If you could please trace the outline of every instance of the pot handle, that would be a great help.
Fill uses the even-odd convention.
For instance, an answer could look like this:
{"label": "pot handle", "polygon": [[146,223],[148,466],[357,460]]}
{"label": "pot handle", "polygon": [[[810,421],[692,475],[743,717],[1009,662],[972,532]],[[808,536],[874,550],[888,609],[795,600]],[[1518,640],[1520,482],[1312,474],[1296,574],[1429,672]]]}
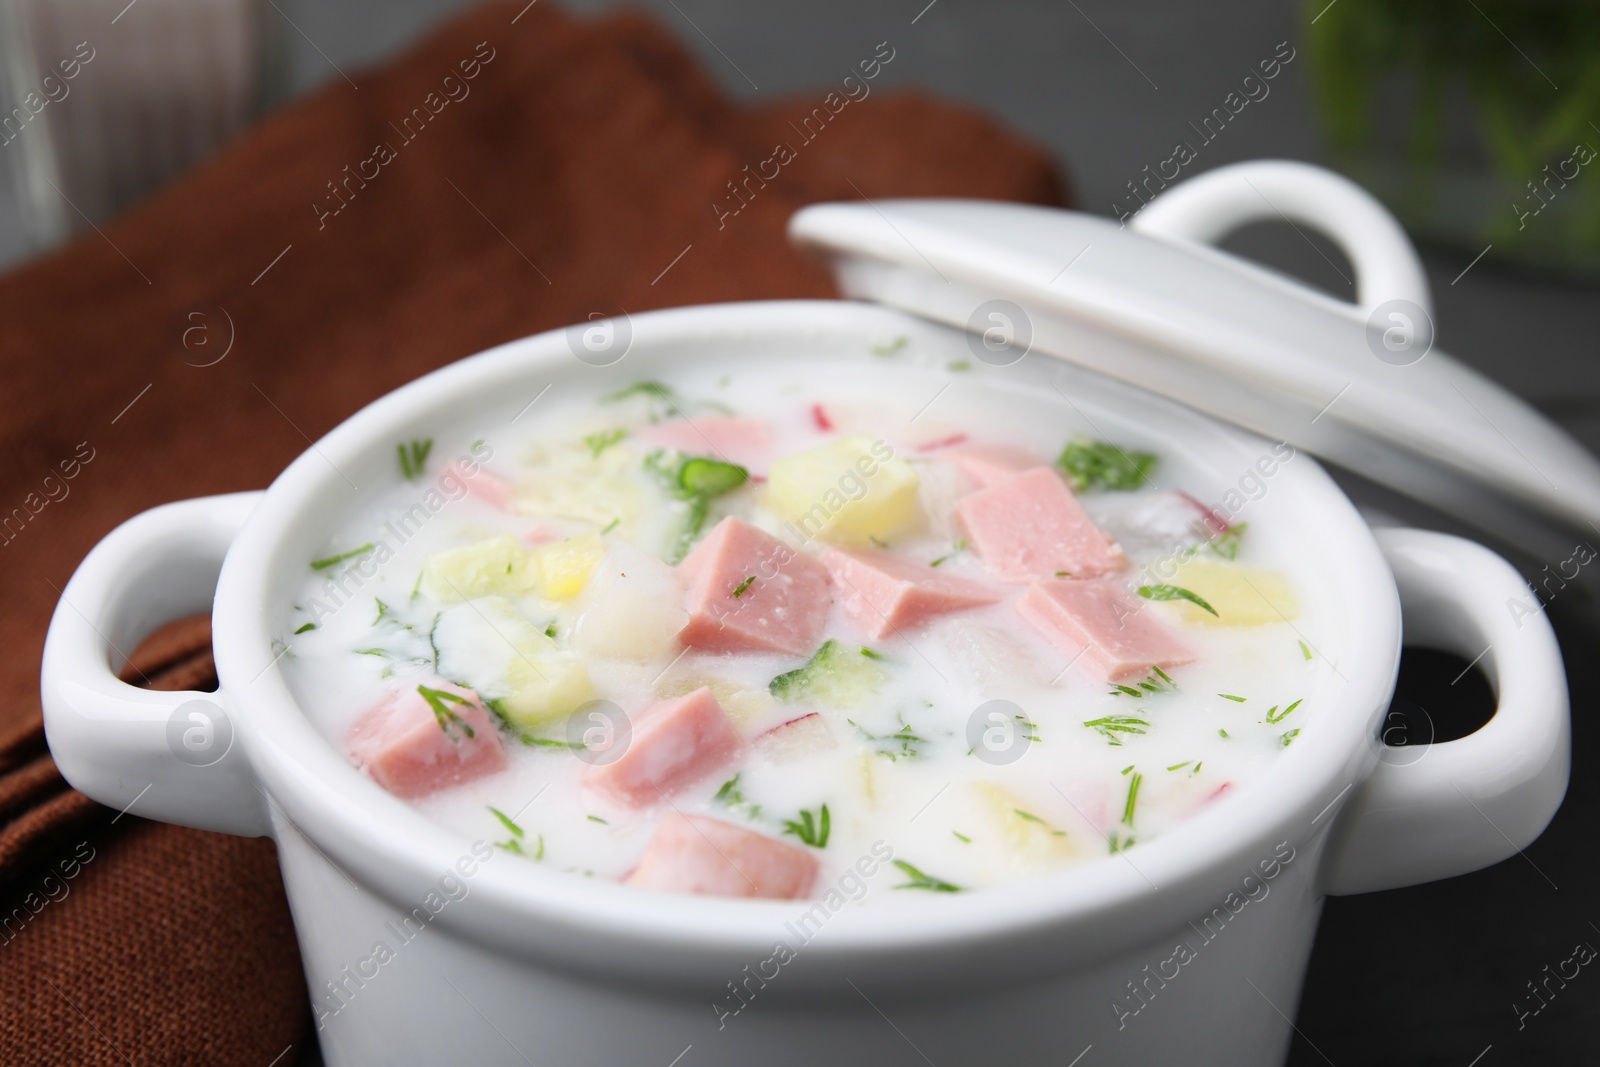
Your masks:
{"label": "pot handle", "polygon": [[1511,565],[1484,547],[1461,538],[1413,529],[1382,529],[1374,532],[1397,580],[1407,644],[1453,652],[1473,661],[1485,672],[1498,701],[1493,718],[1470,736],[1435,744],[1381,747],[1379,762],[1366,780],[1355,786],[1337,818],[1323,875],[1325,892],[1338,895],[1402,887],[1475,871],[1515,855],[1539,836],[1560,805],[1567,786],[1570,761],[1568,694],[1559,646],[1539,600]]}
{"label": "pot handle", "polygon": [[1365,320],[1389,300],[1404,300],[1413,303],[1427,321],[1412,325],[1413,331],[1432,330],[1432,302],[1426,274],[1403,228],[1380,202],[1353,181],[1326,169],[1297,161],[1250,161],[1220,167],[1185,181],[1155,197],[1133,217],[1131,224],[1137,232],[1171,242],[1210,245],[1249,223],[1286,221],[1310,226],[1335,241],[1356,269],[1357,317]]}
{"label": "pot handle", "polygon": [[114,673],[137,643],[161,624],[210,609],[222,563],[232,541],[262,496],[258,491],[182,501],[148,510],[111,531],[84,559],[63,592],[52,619],[44,648],[41,688],[46,733],[52,755],[68,783],[103,804],[150,819],[248,836],[261,836],[269,831],[263,799],[226,708],[230,703],[225,693],[155,691],[125,684]]}

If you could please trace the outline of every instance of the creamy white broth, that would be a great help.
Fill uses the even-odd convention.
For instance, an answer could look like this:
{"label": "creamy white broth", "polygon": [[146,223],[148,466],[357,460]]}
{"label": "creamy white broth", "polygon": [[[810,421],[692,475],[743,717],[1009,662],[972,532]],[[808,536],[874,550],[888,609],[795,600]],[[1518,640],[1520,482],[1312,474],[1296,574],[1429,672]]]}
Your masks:
{"label": "creamy white broth", "polygon": [[[821,360],[780,369],[709,363],[662,376],[677,404],[641,396],[600,404],[606,389],[552,389],[527,416],[437,434],[418,478],[405,480],[397,462],[393,485],[330,534],[325,559],[370,542],[383,548],[309,572],[285,633],[290,681],[317,725],[341,751],[353,722],[391,692],[449,679],[478,682],[487,697],[506,658],[490,637],[501,603],[439,604],[417,589],[428,555],[502,534],[556,539],[600,532],[609,554],[599,570],[667,571],[678,511],[646,469],[643,436],[687,415],[689,424],[730,412],[769,423],[775,458],[856,433],[883,440],[921,475],[922,529],[892,541],[890,551],[1003,591],[1001,603],[943,615],[884,639],[865,638],[835,601],[822,634],[847,649],[870,648],[888,679],[866,706],[850,710],[784,704],[768,692],[774,678],[804,665],[806,655],[687,652],[670,640],[642,661],[585,653],[593,694],[631,714],[710,679],[746,744],[734,760],[659,804],[635,809],[608,799],[580,781],[587,764],[568,748],[526,745],[504,732],[507,769],[412,800],[426,816],[466,834],[515,845],[531,863],[613,881],[631,872],[664,815],[675,810],[725,820],[805,850],[820,865],[811,893],[817,896],[879,841],[934,882],[970,890],[1046,873],[1147,843],[1216,798],[1258,776],[1317,714],[1336,679],[1314,622],[1322,602],[1297,572],[1308,566],[1292,531],[1237,507],[1236,521],[1250,520],[1232,561],[1199,544],[1190,563],[1276,576],[1289,590],[1289,618],[1236,627],[1196,623],[1197,609],[1182,602],[1140,603],[1196,652],[1195,662],[1168,671],[1175,689],[1135,697],[1087,676],[1019,617],[1011,603],[1024,587],[997,585],[962,538],[949,510],[966,487],[946,460],[948,439],[1017,446],[1052,464],[1070,436],[1106,433],[1120,444],[1158,453],[1151,486],[1137,491],[1084,491],[1079,500],[1106,529],[1137,502],[1176,488],[1218,505],[1215,474],[1194,469],[1180,452],[1105,418],[1091,426],[1074,403],[1045,389],[1016,387],[988,368],[961,370],[907,356],[871,362]],[[579,501],[539,499],[557,513],[511,514],[439,478],[454,459],[486,456],[482,469],[515,482],[554,468],[571,476]],[[1035,738],[1014,762],[986,763],[972,753],[968,730],[975,711],[990,701],[1008,701],[1023,718],[1013,727]],[[813,710],[824,715],[837,746],[781,763],[767,756],[764,732]],[[553,602],[534,593],[508,599],[520,617],[568,649],[584,630],[584,600]],[[712,501],[705,531],[727,514],[784,537],[784,523],[762,505],[768,484],[754,481]],[[1144,565],[1173,555],[1155,534],[1122,538],[1133,586],[1179,579],[1139,576]],[[831,821],[826,849],[809,848],[784,826],[826,803]],[[609,512],[582,516],[598,486],[620,503]],[[432,514],[414,532],[395,525],[421,501]],[[1139,719],[1138,733],[1084,726],[1107,718]],[[557,721],[531,731],[559,743],[573,736]],[[592,437],[618,428],[630,433],[614,445]],[[490,808],[509,816],[523,835],[518,839]],[[890,885],[917,881],[890,870]]]}

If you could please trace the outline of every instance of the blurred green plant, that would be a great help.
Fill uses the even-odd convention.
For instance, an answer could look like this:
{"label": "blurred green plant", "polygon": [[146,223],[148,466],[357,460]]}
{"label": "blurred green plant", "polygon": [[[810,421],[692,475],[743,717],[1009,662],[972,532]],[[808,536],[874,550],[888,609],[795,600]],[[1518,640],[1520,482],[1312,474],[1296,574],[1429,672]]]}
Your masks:
{"label": "blurred green plant", "polygon": [[[1306,48],[1317,106],[1330,147],[1341,166],[1363,177],[1380,168],[1403,173],[1403,180],[1377,181],[1378,191],[1402,217],[1430,236],[1495,242],[1496,250],[1530,262],[1529,251],[1553,257],[1562,265],[1600,271],[1600,166],[1572,161],[1576,147],[1584,144],[1591,160],[1600,139],[1600,3],[1590,0],[1367,0],[1307,0]],[[1494,188],[1479,210],[1440,204],[1441,178],[1476,167],[1486,171]],[[1446,147],[1452,100],[1465,100],[1477,159],[1452,157]],[[1559,205],[1555,218],[1532,219],[1547,203]],[[1409,115],[1394,111],[1409,98]]]}

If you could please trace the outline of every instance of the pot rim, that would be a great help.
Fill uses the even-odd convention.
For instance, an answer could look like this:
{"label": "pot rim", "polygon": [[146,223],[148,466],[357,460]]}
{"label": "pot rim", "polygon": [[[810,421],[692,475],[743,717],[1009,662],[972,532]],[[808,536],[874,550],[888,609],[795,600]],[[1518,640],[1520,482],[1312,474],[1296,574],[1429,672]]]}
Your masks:
{"label": "pot rim", "polygon": [[[1377,760],[1374,726],[1392,692],[1400,645],[1399,604],[1392,577],[1365,522],[1322,467],[1303,456],[1276,476],[1272,489],[1314,508],[1319,549],[1333,551],[1346,605],[1362,604],[1359,626],[1349,610],[1337,669],[1347,682],[1341,708],[1325,707],[1259,776],[1136,850],[1137,861],[1098,862],[980,892],[838,910],[811,954],[855,961],[890,955],[910,959],[978,944],[1010,944],[1037,957],[1044,933],[1067,935],[1082,950],[1137,942],[1210,908],[1280,839],[1307,844],[1335,822],[1336,808]],[[382,449],[449,403],[499,395],[563,361],[574,363],[565,331],[554,330],[501,345],[434,371],[372,402],[317,441],[276,479],[228,552],[216,593],[213,637],[222,698],[282,835],[292,825],[328,860],[392,903],[410,907],[470,850],[468,838],[436,824],[353,768],[304,714],[272,652],[275,615],[288,607],[291,569],[309,557],[288,551],[340,477],[339,464]],[[814,901],[759,901],[664,894],[578,878],[526,864],[485,862],[468,880],[476,905],[440,910],[438,922],[494,948],[612,972],[679,974],[693,959],[719,966],[766,956],[789,923],[814,906]],[[948,340],[960,333],[891,309],[840,301],[773,301],[674,308],[631,316],[633,351],[730,337],[757,348],[763,336],[863,341],[895,333]],[[1254,458],[1270,442],[1196,412],[1151,396],[1162,422]]]}

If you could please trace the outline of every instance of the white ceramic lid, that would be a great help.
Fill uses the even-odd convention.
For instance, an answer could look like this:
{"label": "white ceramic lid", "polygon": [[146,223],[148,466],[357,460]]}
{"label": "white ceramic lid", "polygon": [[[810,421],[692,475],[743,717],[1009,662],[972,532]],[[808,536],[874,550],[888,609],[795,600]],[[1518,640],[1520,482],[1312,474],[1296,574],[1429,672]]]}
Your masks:
{"label": "white ceramic lid", "polygon": [[[1433,346],[1431,300],[1422,268],[1402,229],[1377,201],[1345,178],[1306,164],[1274,161],[1222,167],[1162,193],[1126,224],[1077,212],[1008,203],[952,200],[898,200],[812,205],[793,216],[790,237],[828,259],[846,296],[881,302],[970,331],[976,358],[999,365],[1039,353],[1092,369],[1313,453],[1540,555],[1600,530],[1600,461],[1526,403]],[[1357,303],[1342,302],[1210,245],[1245,223],[1270,220],[1317,229],[1335,240],[1356,268]]]}

